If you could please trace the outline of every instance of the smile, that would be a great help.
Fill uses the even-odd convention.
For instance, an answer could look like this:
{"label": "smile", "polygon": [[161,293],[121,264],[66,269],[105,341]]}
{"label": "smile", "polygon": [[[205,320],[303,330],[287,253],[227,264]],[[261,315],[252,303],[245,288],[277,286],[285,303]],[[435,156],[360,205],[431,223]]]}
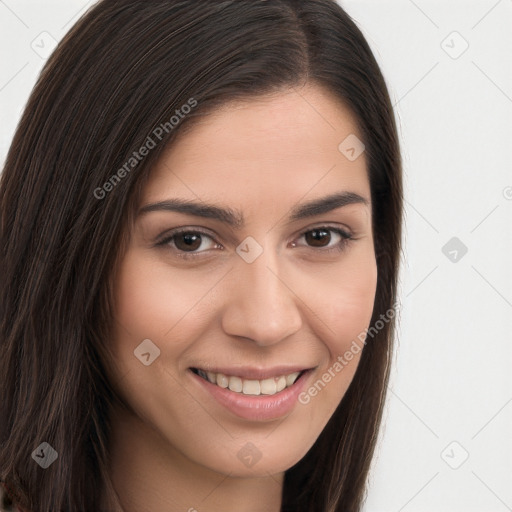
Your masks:
{"label": "smile", "polygon": [[295,372],[261,380],[240,378],[239,376],[232,376],[221,373],[216,373],[195,368],[191,370],[197,375],[221,388],[228,389],[236,393],[255,396],[264,395],[274,395],[293,385],[305,371]]}

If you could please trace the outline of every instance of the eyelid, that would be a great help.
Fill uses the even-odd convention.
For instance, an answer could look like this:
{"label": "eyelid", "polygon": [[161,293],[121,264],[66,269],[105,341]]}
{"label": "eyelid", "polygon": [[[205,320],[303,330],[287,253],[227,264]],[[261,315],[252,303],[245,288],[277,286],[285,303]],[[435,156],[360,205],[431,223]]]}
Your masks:
{"label": "eyelid", "polygon": [[[155,244],[156,247],[161,247],[165,248],[166,245],[170,243],[173,238],[182,233],[193,233],[205,236],[211,239],[214,244],[219,245],[223,248],[221,244],[216,240],[216,236],[204,228],[189,226],[178,227],[164,233],[163,235],[159,236]],[[177,257],[187,260],[198,259],[204,256],[207,251],[203,251],[197,252],[193,251],[189,252],[180,250],[176,248],[169,248],[170,251],[174,252]]]}
{"label": "eyelid", "polygon": [[[323,223],[319,222],[311,225],[302,229],[295,234],[292,239],[294,241],[312,231],[323,229],[329,230],[339,234],[342,238],[341,242],[335,246],[326,248],[322,247],[304,246],[298,246],[311,249],[316,252],[321,253],[329,253],[333,251],[341,252],[349,243],[355,240],[353,231],[344,226],[327,222]],[[220,250],[224,249],[221,243],[217,241],[217,236],[212,232],[206,228],[193,226],[182,226],[167,231],[158,237],[155,246],[164,246],[170,242],[174,237],[182,233],[194,233],[203,235],[209,238],[217,245],[221,246]],[[210,250],[196,252],[194,251],[181,251],[176,249],[174,252],[181,258],[186,259],[200,258]]]}
{"label": "eyelid", "polygon": [[168,230],[162,234],[158,236],[154,245],[158,245],[166,243],[173,237],[182,233],[189,233],[189,232],[202,234],[207,236],[211,238],[218,243],[216,239],[216,235],[211,231],[205,228],[193,226],[186,226],[182,227],[179,227]]}
{"label": "eyelid", "polygon": [[324,222],[325,223],[319,222],[306,227],[299,230],[293,237],[294,239],[307,233],[311,231],[317,230],[323,228],[330,229],[336,231],[340,231],[348,237],[351,238],[356,234],[349,228],[345,225],[341,225],[336,223]]}
{"label": "eyelid", "polygon": [[[174,236],[184,232],[196,232],[210,237],[218,243],[216,234],[208,229],[197,226],[184,226],[171,229],[158,236],[155,243],[157,245],[162,242],[166,242]],[[333,224],[328,222],[324,223],[316,223],[301,229],[295,233],[292,237],[294,239],[307,233],[313,230],[324,228],[341,231],[348,237],[352,237],[356,234],[351,229],[343,225]]]}
{"label": "eyelid", "polygon": [[[338,225],[333,225],[329,223],[323,223],[325,224],[314,225],[300,231],[298,236],[293,239],[296,240],[301,238],[311,231],[324,230],[333,232],[340,236],[341,240],[335,245],[331,247],[318,247],[303,245],[297,246],[303,248],[312,250],[318,254],[323,254],[342,253],[353,242],[357,239],[350,229],[343,228]],[[297,247],[296,241],[292,243]]]}

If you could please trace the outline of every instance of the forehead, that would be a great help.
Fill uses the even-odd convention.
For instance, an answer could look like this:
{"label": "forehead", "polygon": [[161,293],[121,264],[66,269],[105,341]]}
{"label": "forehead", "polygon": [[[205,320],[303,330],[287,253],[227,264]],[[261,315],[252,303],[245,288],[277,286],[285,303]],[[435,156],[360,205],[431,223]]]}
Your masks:
{"label": "forehead", "polygon": [[143,194],[144,200],[161,200],[172,194],[189,198],[228,199],[242,208],[252,200],[261,201],[265,199],[281,202],[296,201],[306,194],[317,195],[321,193],[344,190],[370,195],[364,153],[352,162],[338,147],[348,137],[362,138],[355,118],[344,104],[327,91],[319,87],[310,85],[243,101],[229,103],[196,122],[194,126],[170,146],[154,167]]}

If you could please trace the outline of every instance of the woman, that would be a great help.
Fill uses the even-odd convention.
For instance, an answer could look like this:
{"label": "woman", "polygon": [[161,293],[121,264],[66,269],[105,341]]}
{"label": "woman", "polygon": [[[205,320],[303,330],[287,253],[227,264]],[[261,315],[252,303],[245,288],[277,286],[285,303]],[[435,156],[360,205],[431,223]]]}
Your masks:
{"label": "woman", "polygon": [[402,219],[402,176],[396,125],[385,82],[364,37],[346,13],[333,0],[194,0],[103,0],[86,13],[63,39],[45,67],[21,118],[0,179],[2,294],[0,344],[1,431],[0,478],[21,511],[161,510],[332,511],[360,511],[382,414],[392,346]]}

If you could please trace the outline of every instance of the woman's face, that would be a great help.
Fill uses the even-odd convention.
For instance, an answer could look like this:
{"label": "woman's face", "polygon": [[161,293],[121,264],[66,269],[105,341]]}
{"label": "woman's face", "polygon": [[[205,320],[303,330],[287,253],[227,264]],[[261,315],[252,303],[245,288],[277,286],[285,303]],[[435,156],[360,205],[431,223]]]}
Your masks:
{"label": "woman's face", "polygon": [[112,377],[122,397],[134,412],[133,420],[159,433],[160,450],[168,460],[186,460],[193,465],[233,476],[275,474],[288,469],[304,456],[326,425],[349,386],[361,355],[361,333],[370,325],[378,276],[372,234],[371,198],[364,151],[358,158],[360,134],[351,113],[321,88],[310,86],[231,105],[203,119],[163,155],[148,181],[128,248],[117,274],[115,336],[111,342],[115,358]]}

